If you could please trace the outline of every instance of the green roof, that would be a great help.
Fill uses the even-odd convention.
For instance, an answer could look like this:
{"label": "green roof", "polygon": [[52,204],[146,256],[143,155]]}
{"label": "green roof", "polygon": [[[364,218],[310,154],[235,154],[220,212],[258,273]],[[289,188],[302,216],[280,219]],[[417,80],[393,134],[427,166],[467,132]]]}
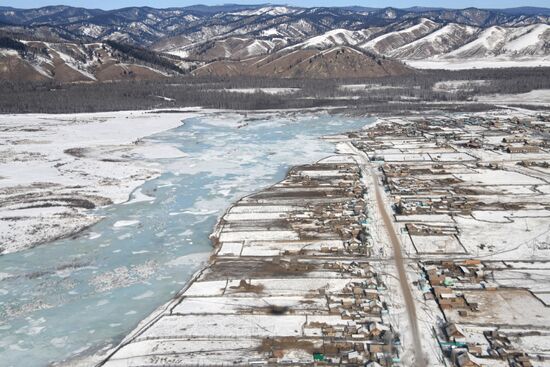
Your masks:
{"label": "green roof", "polygon": [[324,361],[325,357],[322,353],[314,353],[313,356],[314,361]]}

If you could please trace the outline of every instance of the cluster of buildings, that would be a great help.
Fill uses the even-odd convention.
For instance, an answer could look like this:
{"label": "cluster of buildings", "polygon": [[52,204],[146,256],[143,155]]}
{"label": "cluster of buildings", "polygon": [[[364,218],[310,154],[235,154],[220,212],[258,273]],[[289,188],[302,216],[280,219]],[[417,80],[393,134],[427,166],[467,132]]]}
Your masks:
{"label": "cluster of buildings", "polygon": [[[453,363],[458,366],[489,366],[496,365],[520,367],[528,367],[550,363],[550,355],[544,350],[535,350],[528,344],[539,338],[546,338],[550,336],[548,315],[539,314],[535,316],[541,319],[539,324],[530,324],[528,312],[546,312],[550,307],[527,288],[513,288],[499,281],[518,271],[513,265],[508,268],[501,268],[507,264],[493,263],[486,264],[480,260],[464,259],[465,260],[429,261],[422,262],[423,273],[419,282],[419,287],[424,293],[424,300],[435,300],[443,317],[438,327],[437,340],[442,349]],[[530,309],[525,297],[530,297],[531,302],[539,305],[539,310]],[[518,322],[506,323],[506,318],[512,318]],[[514,304],[523,305],[526,309],[516,309]],[[504,302],[498,306],[489,299],[497,299],[496,303]],[[491,313],[499,313],[499,317],[492,318]],[[549,266],[545,264],[540,268],[548,270]]]}
{"label": "cluster of buildings", "polygon": [[400,335],[392,323],[391,308],[385,297],[388,291],[378,263],[369,261],[372,238],[368,232],[364,185],[357,163],[350,155],[337,155],[313,164],[293,167],[284,180],[271,187],[242,199],[229,209],[221,219],[212,237],[216,249],[208,265],[181,294],[149,320],[106,362],[106,366],[204,365],[341,365],[378,367],[400,365]]}
{"label": "cluster of buildings", "polygon": [[390,199],[396,227],[407,256],[419,270],[412,277],[416,285],[417,303],[425,308],[433,321],[423,330],[433,330],[432,344],[437,345],[446,361],[440,365],[469,366],[550,366],[550,325],[550,223],[550,115],[546,113],[506,110],[472,114],[436,115],[383,119],[374,127],[349,135],[351,141],[379,170],[380,177]]}
{"label": "cluster of buildings", "polygon": [[[398,353],[399,336],[387,319],[389,312],[384,296],[386,289],[384,282],[371,264],[364,262],[354,262],[348,264],[336,263],[336,267],[343,271],[363,276],[362,278],[348,283],[343,289],[337,292],[325,293],[327,300],[330,314],[340,316],[345,322],[338,325],[322,325],[322,334],[324,339],[330,341],[317,351],[324,356],[327,362],[338,364],[364,364],[370,361],[383,366],[390,366],[399,361]],[[341,346],[337,348],[335,343],[339,339],[347,339],[343,356]],[[332,263],[325,263],[326,267],[333,268]]]}
{"label": "cluster of buildings", "polygon": [[[550,162],[549,114],[520,110],[505,110],[472,114],[428,115],[383,119],[376,125],[344,137],[347,152],[291,169],[284,180],[271,187],[240,200],[223,215],[212,237],[215,249],[209,263],[175,299],[158,310],[132,333],[106,362],[106,366],[215,365],[294,365],[405,366],[429,350],[426,366],[485,366],[540,367],[550,365]],[[404,302],[396,292],[396,278],[403,282],[403,276],[392,277],[385,266],[395,266],[392,250],[376,252],[372,248],[388,246],[379,230],[394,230],[405,253],[406,269],[416,307],[424,316],[418,321],[423,350],[410,353],[411,346],[421,345],[403,340],[410,332]],[[380,205],[390,205],[394,215],[394,229],[380,223],[380,214],[368,199],[366,179],[362,174],[376,171],[387,191]],[[366,156],[367,168],[356,164]]]}

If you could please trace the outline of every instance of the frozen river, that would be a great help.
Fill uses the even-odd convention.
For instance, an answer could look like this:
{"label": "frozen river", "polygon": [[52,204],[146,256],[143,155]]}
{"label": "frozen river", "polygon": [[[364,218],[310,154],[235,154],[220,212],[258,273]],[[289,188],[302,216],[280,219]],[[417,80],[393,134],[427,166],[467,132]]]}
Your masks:
{"label": "frozen river", "polygon": [[181,289],[207,259],[212,247],[208,238],[217,219],[233,201],[282,179],[291,165],[313,162],[334,152],[334,145],[318,140],[319,136],[357,129],[373,121],[324,115],[280,116],[267,116],[249,121],[247,125],[237,129],[236,120],[219,115],[186,119],[182,127],[149,137],[148,141],[172,144],[188,155],[184,158],[158,160],[164,173],[158,178],[147,182],[133,193],[130,202],[98,210],[106,218],[76,238],[61,240],[29,250],[0,256],[0,366],[43,366],[81,354],[85,354],[115,344],[141,320]]}

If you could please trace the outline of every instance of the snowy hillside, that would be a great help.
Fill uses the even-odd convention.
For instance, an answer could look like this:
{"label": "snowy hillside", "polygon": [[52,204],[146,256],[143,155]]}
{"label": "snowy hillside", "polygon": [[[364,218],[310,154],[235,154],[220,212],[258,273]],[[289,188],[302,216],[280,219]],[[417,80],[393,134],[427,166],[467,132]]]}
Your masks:
{"label": "snowy hillside", "polygon": [[416,40],[419,38],[429,34],[441,26],[439,24],[428,19],[421,19],[419,23],[400,30],[387,33],[381,35],[359,46],[363,49],[386,55],[390,53],[397,48],[398,48]]}
{"label": "snowy hillside", "polygon": [[408,62],[412,66],[422,68],[436,68],[440,67],[454,69],[492,67],[505,67],[524,66],[528,67],[539,66],[550,66],[550,26],[546,24],[535,24],[521,27],[506,27],[494,26],[475,33],[475,38],[469,42],[448,52],[434,53],[425,57],[418,57],[414,54],[396,54],[392,55],[403,59],[416,60]]}
{"label": "snowy hillside", "polygon": [[[135,7],[108,11],[73,8],[64,6],[29,9],[0,8],[0,30],[18,42],[44,42],[45,53],[33,52],[33,58],[23,57],[23,51],[13,48],[11,38],[0,42],[0,64],[4,76],[10,79],[22,77],[33,80],[53,77],[59,70],[67,81],[88,81],[126,77],[123,75],[163,75],[167,66],[171,69],[200,67],[223,60],[244,62],[250,58],[300,50],[325,50],[340,46],[347,46],[381,57],[397,59],[416,67],[458,67],[527,66],[546,65],[550,54],[550,10],[538,8],[523,12],[519,9],[489,10],[471,8],[462,10],[417,8],[406,9],[386,8],[382,9],[355,7],[345,8],[328,7],[306,8],[266,5],[224,5],[220,6],[194,6],[183,8],[157,9],[146,7]],[[128,63],[126,56],[121,60],[114,54],[83,45],[105,44],[110,41],[142,49],[146,60],[157,59],[162,67],[141,62],[140,70],[135,68],[136,60],[143,60],[132,55],[129,63],[134,65],[130,69],[120,64]],[[97,52],[105,55],[107,64],[98,58]],[[107,66],[111,67],[103,76],[97,77]]]}
{"label": "snowy hillside", "polygon": [[388,55],[401,59],[422,59],[447,53],[460,46],[467,40],[471,38],[478,30],[479,28],[451,23],[427,35],[412,42],[392,50]]}
{"label": "snowy hillside", "polygon": [[296,45],[290,46],[289,49],[307,49],[312,48],[323,49],[332,47],[345,45],[354,46],[366,41],[380,29],[374,27],[373,29],[369,29],[354,31],[343,29],[339,29],[331,30],[321,35],[313,37]]}
{"label": "snowy hillside", "polygon": [[152,62],[145,62],[113,48],[107,44],[100,43],[84,44],[43,42],[33,41],[24,41],[20,43],[22,49],[18,51],[12,49],[0,48],[0,79],[9,80],[27,80],[31,81],[44,80],[55,80],[61,82],[81,82],[104,81],[128,79],[156,79],[169,76],[169,70]]}
{"label": "snowy hillside", "polygon": [[476,39],[449,53],[447,57],[465,58],[470,57],[477,57],[496,56],[506,54],[510,56],[519,55],[523,56],[536,54],[541,55],[547,54],[550,50],[544,48],[545,44],[550,40],[550,26],[543,24],[538,24],[522,27],[504,27],[496,26],[483,30]]}

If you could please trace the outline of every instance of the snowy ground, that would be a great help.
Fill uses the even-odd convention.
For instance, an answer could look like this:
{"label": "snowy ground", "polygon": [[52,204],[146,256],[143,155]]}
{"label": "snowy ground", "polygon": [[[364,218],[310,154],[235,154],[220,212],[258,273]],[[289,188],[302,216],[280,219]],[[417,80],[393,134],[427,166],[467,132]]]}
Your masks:
{"label": "snowy ground", "polygon": [[488,58],[484,59],[437,59],[415,60],[405,60],[405,63],[410,66],[419,69],[435,69],[458,70],[474,69],[493,68],[527,67],[546,67],[550,66],[550,59],[546,58],[540,59],[509,59]]}
{"label": "snowy ground", "polygon": [[184,117],[189,117],[190,113],[166,114],[145,112],[141,111],[67,115],[5,115],[0,118],[0,173],[0,254],[20,251],[55,239],[73,234],[95,223],[100,219],[90,209],[112,203],[120,203],[126,201],[133,190],[147,180],[158,174],[157,166],[148,159],[181,157],[184,153],[172,146],[141,143],[141,138],[179,126]]}
{"label": "snowy ground", "polygon": [[228,92],[238,93],[251,94],[259,92],[272,95],[281,95],[290,94],[298,92],[301,88],[233,88],[224,90]]}
{"label": "snowy ground", "polygon": [[534,90],[530,92],[526,93],[516,94],[505,94],[483,95],[478,97],[477,100],[480,102],[486,102],[498,104],[514,104],[512,103],[521,104],[544,105],[550,105],[550,89],[542,89],[540,90]]}
{"label": "snowy ground", "polygon": [[474,87],[480,86],[489,83],[485,80],[450,80],[448,81],[436,82],[433,87],[433,91],[449,92],[468,91],[472,91]]}
{"label": "snowy ground", "polygon": [[[520,132],[534,145],[545,134],[538,134],[549,126],[544,112],[515,108],[469,115],[424,116],[422,122],[429,123],[422,137],[395,138],[403,124],[416,122],[414,117],[390,119],[395,125],[386,128],[385,119],[381,123],[384,128],[361,140],[367,155],[386,158],[385,169],[392,192],[386,192],[387,205],[402,198],[415,209],[394,217],[404,252],[410,257],[407,263],[408,282],[414,284],[412,289],[422,343],[422,349],[429,366],[443,364],[441,350],[434,336],[443,341],[448,340],[442,331],[447,322],[455,321],[466,330],[468,343],[476,342],[485,354],[482,365],[508,365],[508,361],[487,357],[488,349],[483,331],[499,328],[503,333],[507,328],[513,345],[528,353],[548,355],[547,335],[550,297],[548,240],[550,212],[548,208],[548,169],[545,164],[548,159],[548,150],[543,145],[538,153],[510,154],[495,147],[515,132],[514,119],[523,120],[528,128]],[[480,259],[486,267],[496,269],[487,272],[483,285],[478,281],[460,283],[456,289],[467,305],[478,305],[480,310],[454,306],[448,310],[440,309],[420,267],[413,259],[461,260],[465,258]],[[369,218],[375,253],[383,256],[390,250],[379,228],[384,224],[377,218],[375,208],[367,202],[368,211],[376,214]],[[437,208],[439,199],[462,197],[468,202],[478,203],[472,209],[463,213],[459,210]],[[454,135],[438,147],[432,146],[434,134],[431,129]],[[539,91],[526,94],[538,105],[547,97],[548,91]],[[430,232],[407,232],[405,223],[421,224],[420,228],[430,228]],[[485,141],[482,148],[465,148],[464,142],[474,138]],[[519,104],[526,100],[526,95],[515,95],[501,102]],[[400,317],[399,328],[406,338],[410,324],[406,318]],[[426,211],[422,203],[428,196],[436,205]],[[548,360],[539,360],[532,354],[533,366],[548,365]],[[501,124],[490,125],[486,122],[498,118]],[[395,278],[389,277],[387,283],[392,299],[391,282]],[[411,131],[424,129],[419,124],[411,127]],[[397,311],[402,301],[391,307]],[[456,150],[452,154],[441,148]],[[525,165],[519,161],[534,162]],[[460,124],[468,120],[477,122]],[[497,95],[494,103],[500,102]]]}
{"label": "snowy ground", "polygon": [[453,309],[446,311],[446,316],[457,322],[464,323],[497,325],[506,325],[520,327],[548,327],[550,324],[550,316],[545,305],[527,291],[522,289],[499,289],[499,290],[488,292],[481,290],[467,290],[461,291],[468,302],[478,303],[479,307],[479,311],[475,313],[470,313],[465,316],[461,316],[457,310]]}
{"label": "snowy ground", "polygon": [[[276,357],[279,365],[289,361],[293,364],[308,365],[312,362],[313,348],[323,347],[321,337],[327,333],[325,326],[337,327],[345,341],[352,338],[345,328],[352,324],[386,323],[384,311],[364,310],[362,315],[353,315],[354,319],[342,317],[344,300],[362,300],[364,308],[375,299],[381,303],[385,298],[385,288],[375,275],[366,273],[369,264],[358,264],[350,260],[364,261],[364,255],[352,256],[345,251],[328,253],[321,248],[342,247],[344,242],[340,235],[323,222],[311,223],[297,219],[306,217],[333,202],[353,203],[356,199],[335,189],[348,184],[346,180],[356,177],[354,183],[359,183],[358,176],[350,175],[354,167],[319,166],[317,170],[312,167],[297,167],[290,171],[291,177],[263,191],[247,196],[230,208],[219,222],[212,236],[219,249],[210,259],[209,265],[201,271],[176,298],[160,308],[144,321],[129,335],[106,362],[107,366],[130,365],[199,365],[203,363],[211,365],[251,365],[272,358],[270,347],[265,347],[274,340],[281,340],[285,346],[280,348],[282,355]],[[355,296],[351,292],[350,285],[362,284],[367,278],[375,282],[375,288],[364,289],[364,294]],[[335,194],[305,199],[294,194],[305,190],[324,194],[331,186]],[[366,330],[360,329],[354,335],[354,341],[361,340],[368,344],[377,342]],[[291,224],[286,231],[266,230],[283,226],[280,220],[288,217]],[[351,214],[356,221],[358,216],[348,211],[336,212],[346,221]],[[347,158],[331,157],[325,163],[347,162]],[[306,228],[320,235],[301,239]],[[310,178],[313,173],[332,181],[319,180],[318,185]],[[295,260],[300,264],[298,269],[287,266]],[[304,252],[286,253],[296,248]],[[278,312],[275,306],[287,308]],[[349,265],[356,271],[346,270]]]}
{"label": "snowy ground", "polygon": [[[317,137],[361,128],[372,120],[332,116],[315,109],[305,114],[303,110],[261,112],[246,115],[238,112],[203,110],[196,114],[186,113],[183,125],[142,139],[146,143],[132,149],[132,160],[137,158],[143,148],[158,166],[149,160],[133,162],[139,166],[162,172],[160,176],[143,184],[130,195],[131,200],[99,208],[92,212],[106,217],[90,229],[67,239],[0,257],[0,359],[6,366],[33,365],[41,366],[65,360],[70,367],[96,365],[111,345],[116,344],[153,310],[176,293],[205,262],[212,247],[208,237],[217,218],[232,202],[261,188],[270,186],[283,177],[290,165],[311,163],[333,152],[333,146]],[[263,249],[271,251],[272,243],[251,242],[243,251],[257,254]],[[279,204],[260,211],[259,215],[267,216],[280,210],[282,214],[294,207]],[[101,159],[100,150],[92,147],[85,151],[89,155],[80,159],[93,162]],[[235,209],[235,220],[254,213],[252,208]],[[194,366],[196,361],[189,355],[184,359]],[[219,353],[218,345],[212,343],[212,353]],[[209,358],[207,353],[199,353],[196,358]],[[175,159],[158,159],[167,156],[181,156]],[[147,114],[151,118],[160,121],[156,114]],[[182,157],[180,152],[171,147],[176,147],[187,154]],[[164,114],[170,119],[177,114]],[[73,155],[84,151],[72,150]]]}

